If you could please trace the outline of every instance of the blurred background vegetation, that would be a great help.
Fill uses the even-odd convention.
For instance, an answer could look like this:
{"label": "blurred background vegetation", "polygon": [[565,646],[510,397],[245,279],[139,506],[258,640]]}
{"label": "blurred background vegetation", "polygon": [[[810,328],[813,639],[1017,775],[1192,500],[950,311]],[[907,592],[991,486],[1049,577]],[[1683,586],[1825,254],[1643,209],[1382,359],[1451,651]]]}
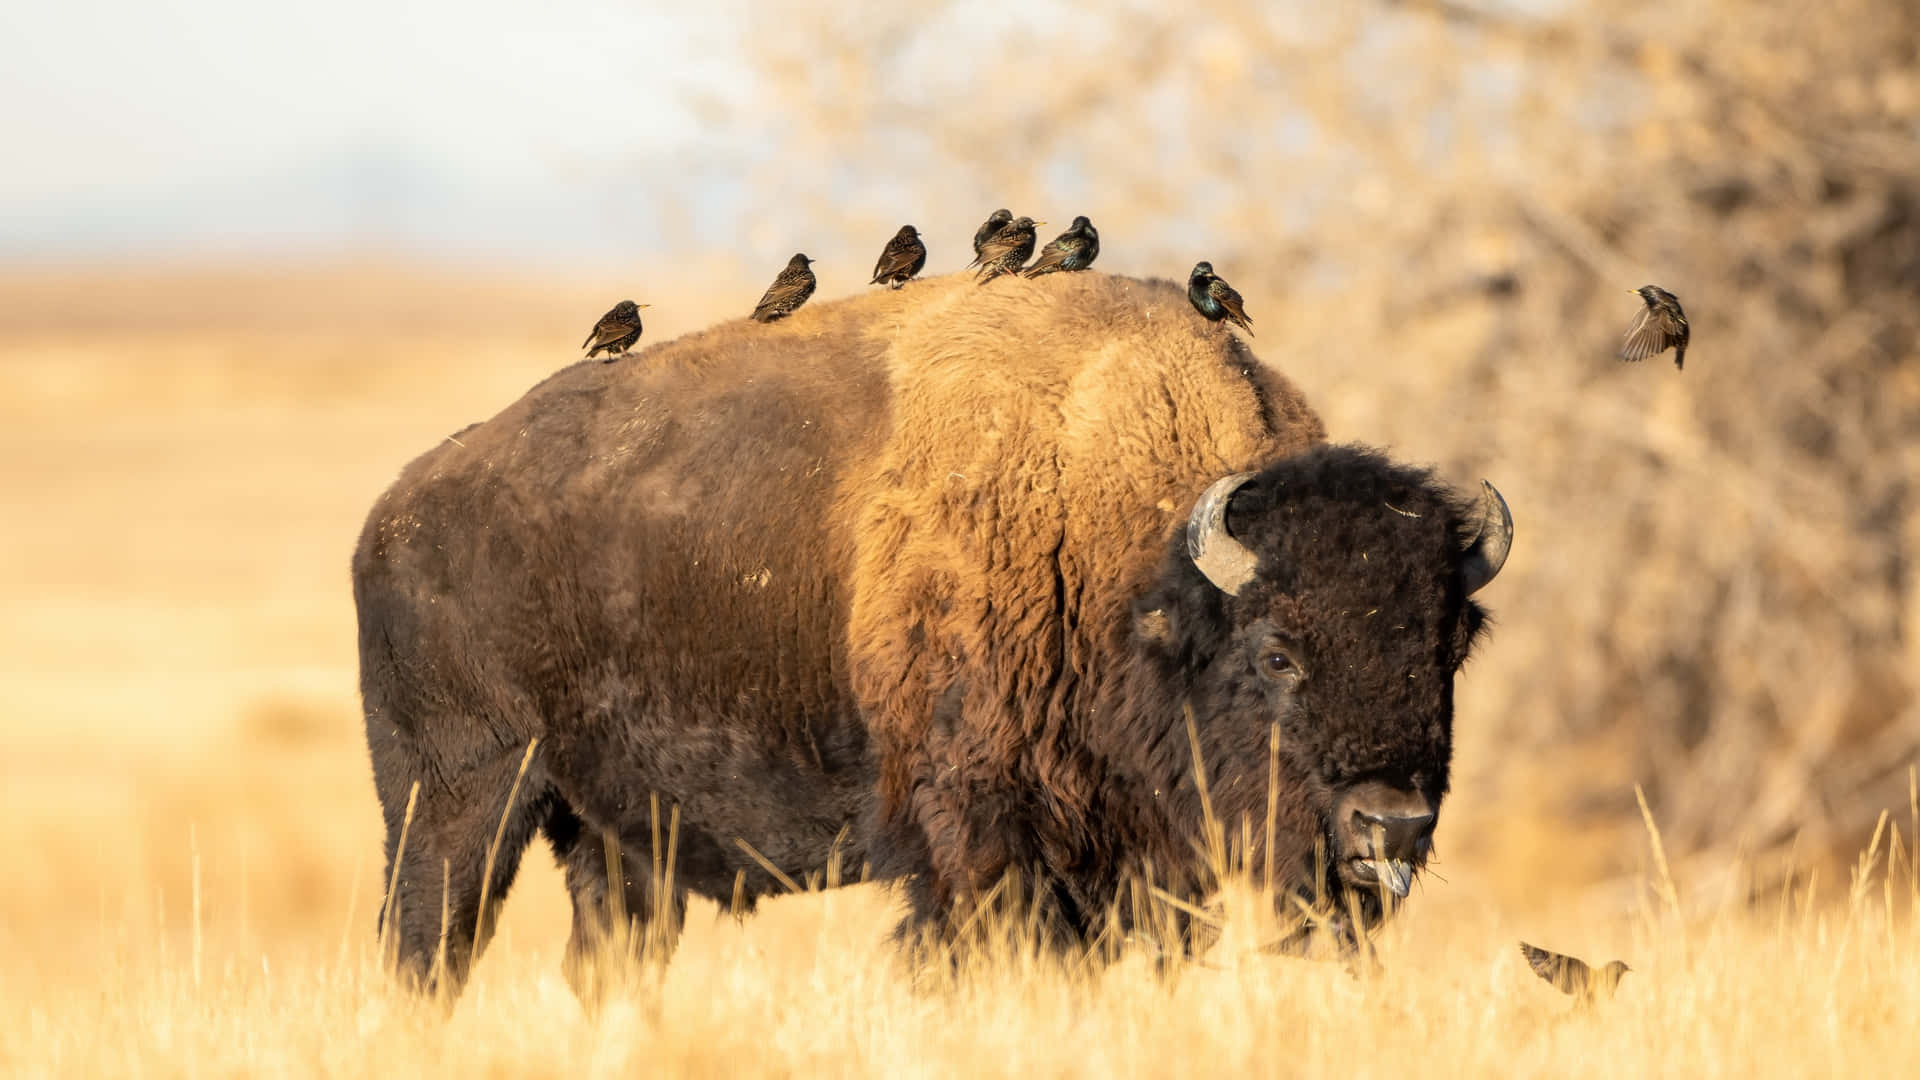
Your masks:
{"label": "blurred background vegetation", "polygon": [[[649,342],[744,314],[792,250],[820,258],[821,300],[863,289],[872,258],[902,221],[921,227],[935,274],[960,268],[973,226],[1002,204],[1061,226],[1083,212],[1101,228],[1105,272],[1177,278],[1206,257],[1248,297],[1259,355],[1300,382],[1334,434],[1501,486],[1519,522],[1514,556],[1490,598],[1497,632],[1462,677],[1459,757],[1433,892],[1489,898],[1515,911],[1633,905],[1648,856],[1632,789],[1640,783],[1701,905],[1862,848],[1880,810],[1904,807],[1920,732],[1920,12],[1909,0],[1480,3],[896,4],[856,0],[824,10],[718,6],[686,14],[584,2],[532,19],[487,5],[381,23],[352,3],[297,56],[269,71],[246,49],[208,61],[228,93],[174,94],[194,73],[91,71],[88,96],[25,82],[65,45],[27,33],[7,104],[36,160],[0,192],[0,459],[9,523],[0,533],[0,743],[13,879],[0,893],[0,942],[30,949],[48,921],[178,923],[189,864],[205,857],[215,905],[246,927],[370,930],[379,827],[359,733],[347,557],[365,509],[406,460],[566,363],[593,319],[623,296],[649,303]],[[1695,327],[1686,370],[1612,357],[1647,282],[1678,293]],[[307,168],[266,172],[216,153],[174,169],[196,130]],[[308,90],[373,137],[328,136]],[[99,154],[154,129],[180,134],[151,153]],[[191,7],[221,34],[268,33]],[[565,933],[550,883],[538,917]]]}

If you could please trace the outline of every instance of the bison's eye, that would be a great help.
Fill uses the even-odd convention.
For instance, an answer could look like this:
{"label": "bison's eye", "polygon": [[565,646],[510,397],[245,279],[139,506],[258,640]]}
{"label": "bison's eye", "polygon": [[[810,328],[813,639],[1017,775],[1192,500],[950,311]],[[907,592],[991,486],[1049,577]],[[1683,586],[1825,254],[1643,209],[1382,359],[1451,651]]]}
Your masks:
{"label": "bison's eye", "polygon": [[1304,677],[1304,673],[1292,656],[1286,650],[1270,646],[1261,656],[1260,665],[1262,672],[1268,677],[1285,685],[1290,689],[1298,684]]}

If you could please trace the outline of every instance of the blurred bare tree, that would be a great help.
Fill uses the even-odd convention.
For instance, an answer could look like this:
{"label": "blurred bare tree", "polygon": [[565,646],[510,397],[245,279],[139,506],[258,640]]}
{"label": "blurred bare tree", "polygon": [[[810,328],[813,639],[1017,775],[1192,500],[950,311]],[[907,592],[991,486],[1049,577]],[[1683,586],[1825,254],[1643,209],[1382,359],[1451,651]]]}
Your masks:
{"label": "blurred bare tree", "polygon": [[[1481,732],[1477,784],[1540,763],[1559,813],[1621,817],[1641,779],[1681,851],[1727,854],[1738,842],[1775,850],[1793,839],[1852,851],[1879,808],[1905,803],[1906,770],[1920,745],[1920,135],[1920,7],[1907,0],[1838,0],[1828,5],[1523,2],[1032,4],[1005,22],[963,5],[919,7],[861,0],[770,29],[749,43],[762,81],[752,108],[715,118],[757,132],[767,151],[749,185],[763,221],[794,219],[879,242],[903,219],[935,237],[932,272],[957,268],[962,238],[995,205],[1049,217],[1089,213],[1104,233],[1106,270],[1180,278],[1196,258],[1212,258],[1246,295],[1262,327],[1257,349],[1305,383],[1338,437],[1389,443],[1458,477],[1493,476],[1514,504],[1522,533],[1498,599],[1497,679],[1469,680],[1469,717]],[[1694,321],[1689,366],[1617,364],[1611,354],[1639,302],[1624,291],[1651,281],[1679,293]]]}

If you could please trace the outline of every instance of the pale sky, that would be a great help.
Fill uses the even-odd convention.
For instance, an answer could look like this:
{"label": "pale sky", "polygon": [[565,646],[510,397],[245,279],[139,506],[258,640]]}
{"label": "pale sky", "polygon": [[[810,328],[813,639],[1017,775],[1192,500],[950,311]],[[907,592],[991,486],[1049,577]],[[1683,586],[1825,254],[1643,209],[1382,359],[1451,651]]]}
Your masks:
{"label": "pale sky", "polygon": [[745,12],[734,2],[674,6],[605,0],[529,4],[486,0],[335,0],[322,6],[236,0],[57,0],[0,6],[0,129],[9,163],[0,170],[0,261],[330,250],[371,242],[429,254],[554,257],[601,254],[658,241],[658,208],[624,205],[694,150],[724,151],[724,137],[702,132],[687,92],[725,93],[743,79],[728,30]]}

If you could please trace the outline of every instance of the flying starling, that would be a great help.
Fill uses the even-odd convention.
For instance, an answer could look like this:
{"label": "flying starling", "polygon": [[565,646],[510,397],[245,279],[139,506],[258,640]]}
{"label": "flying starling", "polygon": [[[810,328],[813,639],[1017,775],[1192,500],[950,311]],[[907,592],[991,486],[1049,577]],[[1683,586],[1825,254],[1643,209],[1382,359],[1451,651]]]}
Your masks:
{"label": "flying starling", "polygon": [[1631,970],[1625,963],[1615,960],[1596,971],[1583,961],[1574,957],[1555,953],[1520,941],[1520,951],[1537,975],[1563,992],[1589,1002],[1611,998],[1623,974]]}
{"label": "flying starling", "polygon": [[1009,209],[1002,208],[993,212],[985,222],[977,229],[973,240],[974,260],[968,264],[968,268],[979,265],[982,261],[982,252],[986,242],[1013,220]]}
{"label": "flying starling", "polygon": [[913,225],[903,225],[885,247],[876,265],[871,284],[886,283],[890,288],[897,289],[914,276],[924,267],[927,256],[926,248]]}
{"label": "flying starling", "polygon": [[605,352],[604,362],[610,362],[624,354],[636,344],[642,333],[642,321],[638,310],[651,306],[624,299],[601,318],[596,324],[583,345],[588,350],[585,358],[592,359],[596,353]]}
{"label": "flying starling", "polygon": [[1224,280],[1216,275],[1210,262],[1202,261],[1195,265],[1188,282],[1188,297],[1195,309],[1210,321],[1226,320],[1238,325],[1252,336],[1251,319],[1245,314],[1242,296]]}
{"label": "flying starling", "polygon": [[1670,347],[1674,348],[1676,368],[1682,370],[1690,333],[1689,323],[1676,296],[1658,286],[1648,285],[1631,291],[1640,296],[1645,306],[1625,335],[1619,354],[1622,360],[1637,361],[1656,356]]}
{"label": "flying starling", "polygon": [[981,283],[988,282],[1003,274],[1017,273],[1034,252],[1036,241],[1036,225],[1045,224],[1024,216],[1013,220],[991,236],[982,247],[979,260],[981,268],[976,276]]}
{"label": "flying starling", "polygon": [[1077,271],[1086,269],[1096,259],[1099,252],[1099,239],[1097,231],[1086,216],[1079,216],[1074,219],[1070,228],[1043,248],[1038,259],[1023,273],[1029,278],[1059,271]]}
{"label": "flying starling", "polygon": [[816,277],[809,267],[812,261],[802,253],[796,253],[775,279],[758,303],[752,316],[756,321],[767,322],[790,314],[805,303],[816,287]]}

